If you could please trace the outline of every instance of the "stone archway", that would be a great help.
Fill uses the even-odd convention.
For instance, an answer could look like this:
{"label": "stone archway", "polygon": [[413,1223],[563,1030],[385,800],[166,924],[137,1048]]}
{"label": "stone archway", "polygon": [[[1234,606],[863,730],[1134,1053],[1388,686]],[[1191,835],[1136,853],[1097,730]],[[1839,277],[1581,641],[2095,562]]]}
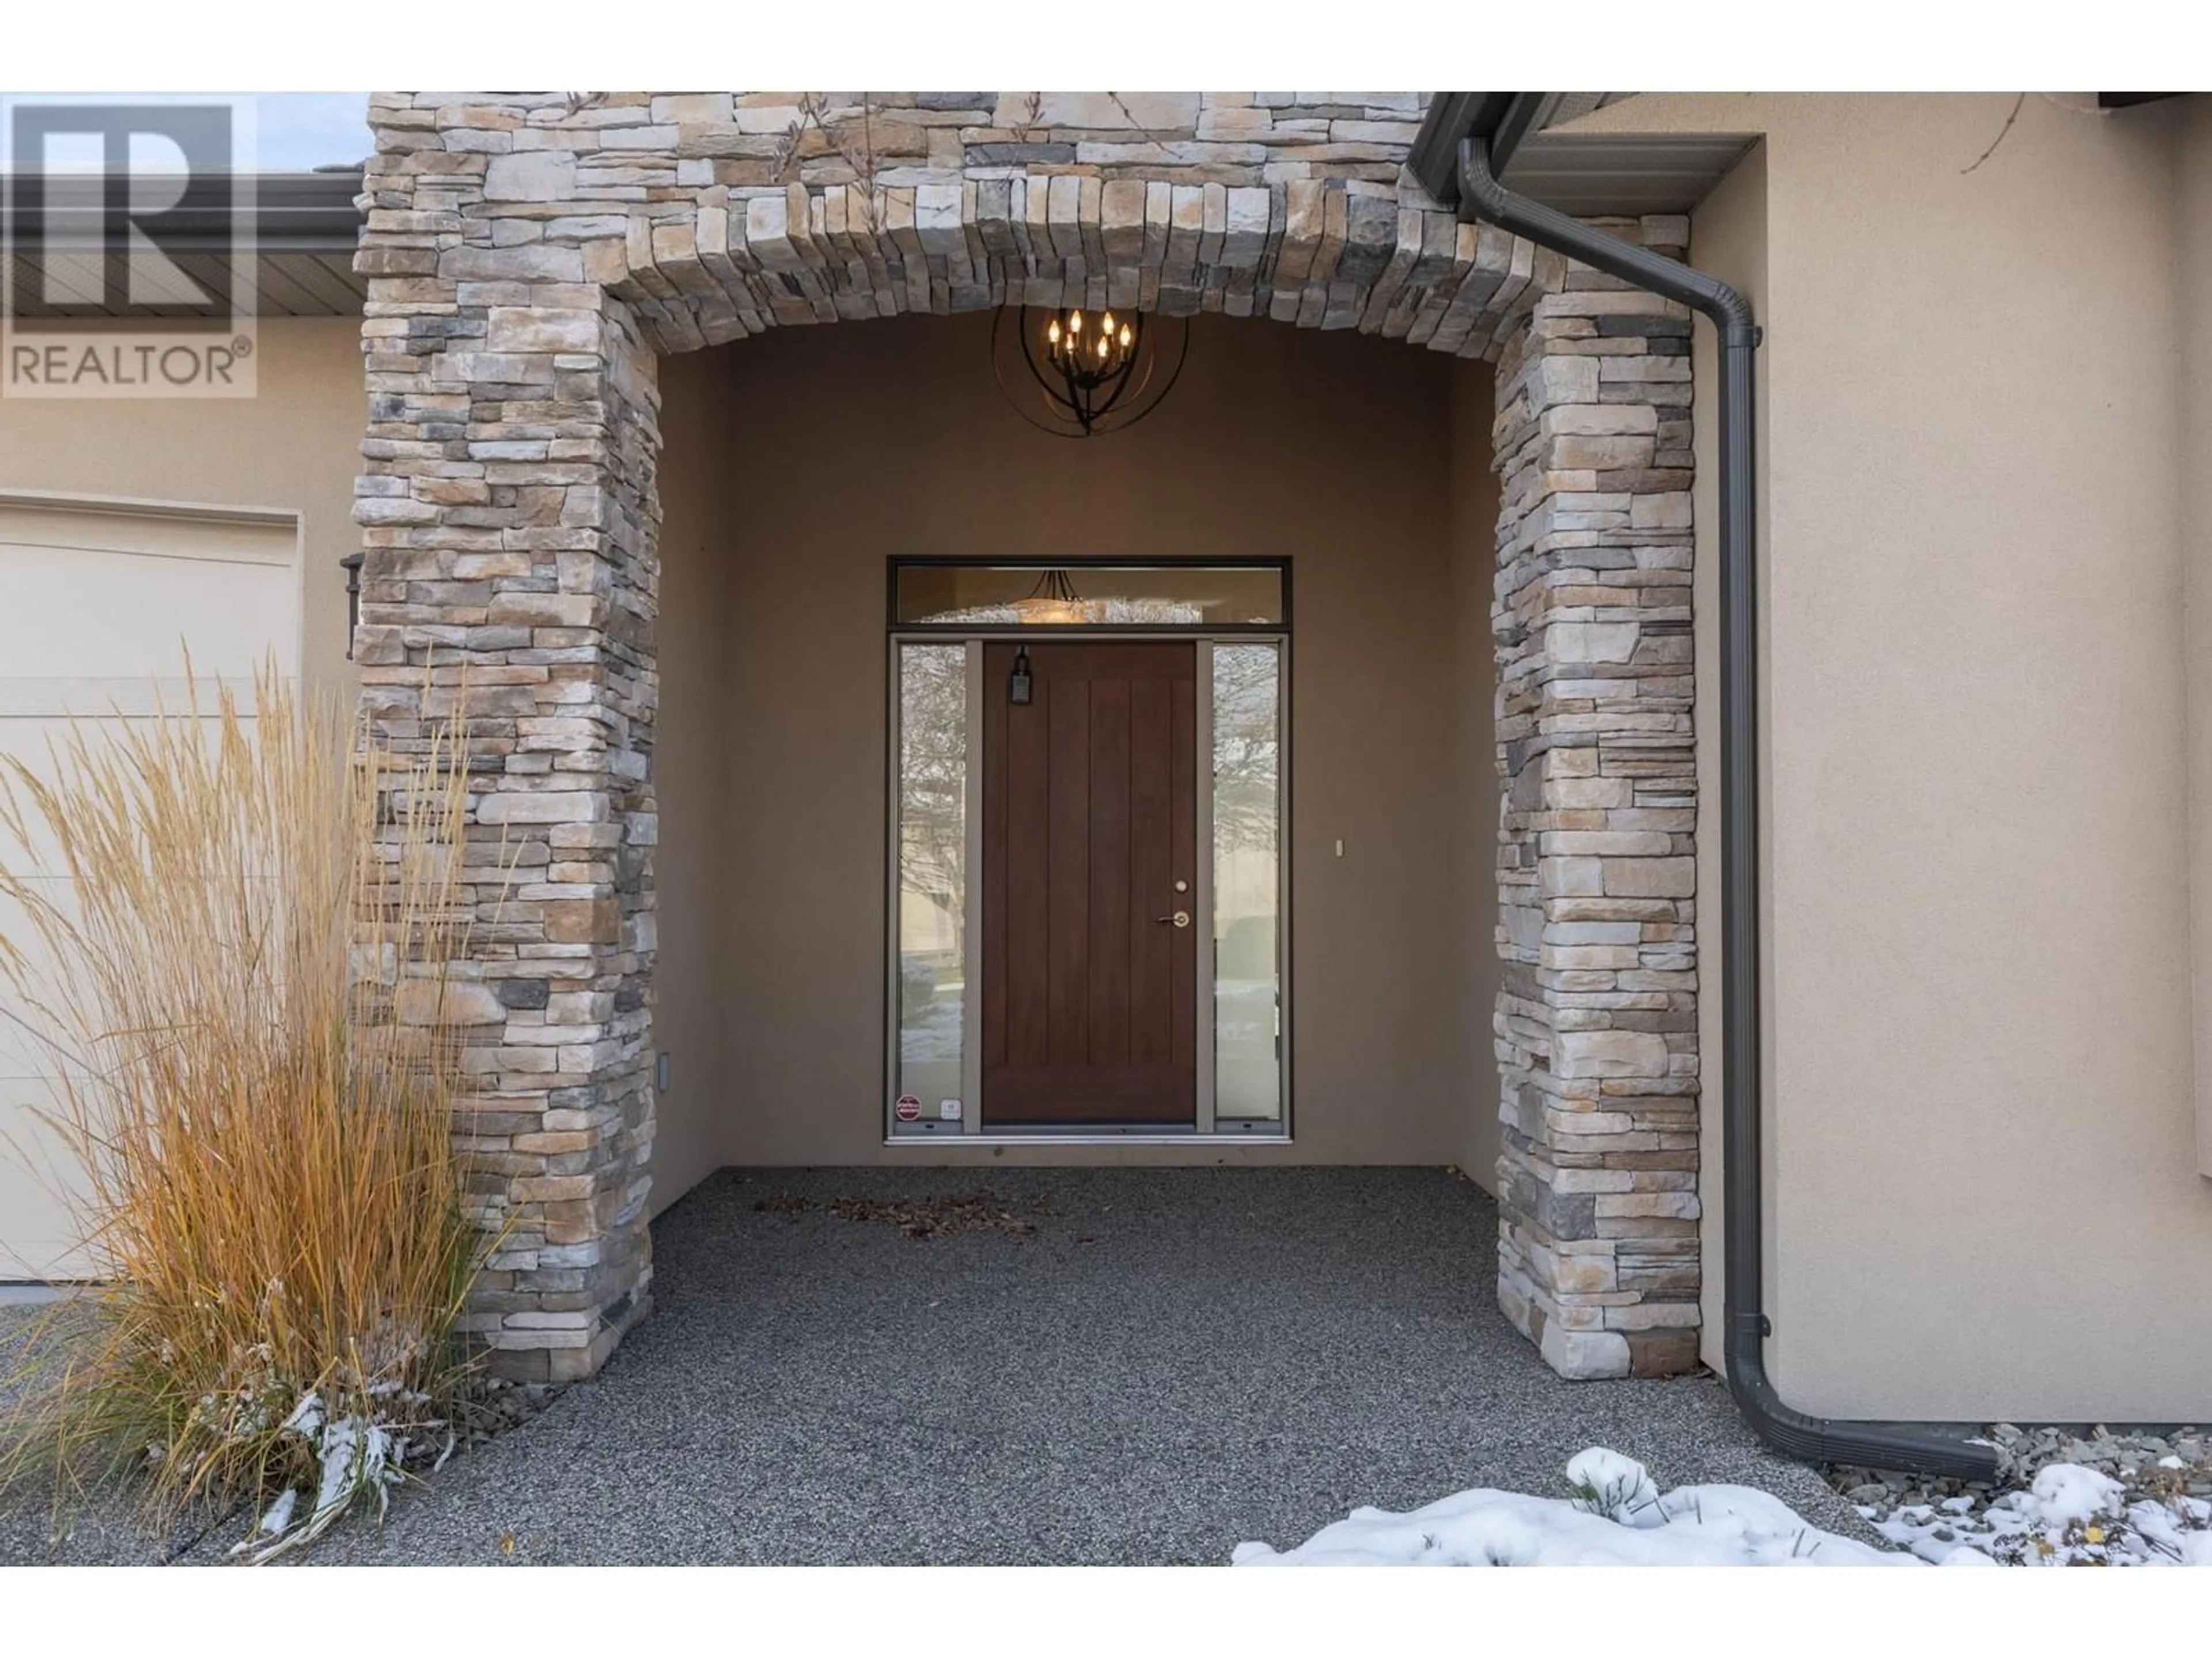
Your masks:
{"label": "stone archway", "polygon": [[[369,416],[356,507],[366,551],[357,645],[366,703],[400,742],[452,709],[462,670],[483,778],[474,810],[518,846],[523,866],[508,890],[482,889],[471,961],[468,1065],[483,1085],[461,1131],[486,1223],[509,1228],[468,1321],[516,1376],[573,1377],[594,1370],[648,1303],[652,1063],[659,412],[656,357],[787,326],[1025,302],[1266,317],[1305,328],[1352,328],[1498,363],[1499,835],[1500,1305],[1571,1376],[1679,1370],[1696,1363],[1698,1281],[1688,313],[1430,202],[1402,168],[1425,103],[1414,94],[702,94],[374,95],[361,251]],[[1670,252],[1687,240],[1680,218],[1627,228]]]}

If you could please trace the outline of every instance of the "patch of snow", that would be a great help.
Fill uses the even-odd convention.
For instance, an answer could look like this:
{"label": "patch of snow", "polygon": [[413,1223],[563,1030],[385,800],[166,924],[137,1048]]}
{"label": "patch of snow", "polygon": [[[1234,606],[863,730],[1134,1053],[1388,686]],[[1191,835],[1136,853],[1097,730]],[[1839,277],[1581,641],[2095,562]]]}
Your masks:
{"label": "patch of snow", "polygon": [[280,1493],[264,1512],[252,1532],[230,1547],[227,1554],[235,1557],[259,1548],[264,1544],[278,1539],[290,1528],[298,1495],[296,1491],[288,1488]]}
{"label": "patch of snow", "polygon": [[297,1498],[297,1492],[288,1488],[272,1503],[261,1518],[258,1529],[265,1534],[272,1536],[282,1534],[289,1527]]}
{"label": "patch of snow", "polygon": [[2117,1512],[2124,1489],[2118,1481],[2094,1470],[2071,1464],[2051,1464],[2039,1471],[2029,1490],[2045,1520],[2058,1523],[2087,1523],[2102,1515]]}
{"label": "patch of snow", "polygon": [[408,1442],[383,1421],[349,1417],[326,1418],[320,1397],[312,1390],[303,1395],[282,1427],[312,1448],[317,1472],[317,1489],[310,1512],[295,1524],[300,1490],[286,1489],[270,1504],[252,1534],[230,1552],[246,1554],[257,1565],[317,1537],[354,1503],[365,1497],[373,1500],[380,1516],[386,1508],[390,1487],[403,1480]]}
{"label": "patch of snow", "polygon": [[320,1483],[310,1525],[332,1516],[358,1492],[385,1483],[391,1447],[390,1436],[380,1425],[346,1417],[328,1423],[321,1438],[319,1464]]}
{"label": "patch of snow", "polygon": [[1659,1494],[1641,1463],[1606,1449],[1592,1447],[1567,1466],[1572,1499],[1541,1498],[1486,1488],[1467,1491],[1406,1514],[1363,1507],[1288,1552],[1255,1542],[1239,1544],[1231,1559],[1237,1565],[1917,1565],[1912,1557],[1881,1550],[1817,1528],[1766,1492],[1731,1485],[1691,1486]]}
{"label": "patch of snow", "polygon": [[295,1431],[303,1436],[313,1436],[320,1427],[322,1421],[322,1406],[319,1395],[312,1389],[303,1394],[292,1412],[280,1426],[281,1430]]}
{"label": "patch of snow", "polygon": [[1566,1477],[1577,1506],[1623,1525],[1639,1528],[1663,1525],[1667,1517],[1660,1508],[1660,1495],[1642,1464],[1605,1448],[1589,1448],[1576,1455],[1566,1466]]}
{"label": "patch of snow", "polygon": [[1861,1509],[1881,1534],[1925,1560],[1945,1565],[2212,1565],[2212,1504],[2187,1496],[2129,1501],[2123,1484],[2098,1471],[2075,1464],[2051,1463],[2039,1470],[2029,1487],[2002,1492],[1977,1512],[1976,1499],[1960,1497],[1945,1500],[1941,1516],[1925,1504],[1901,1505],[1885,1516],[1870,1506]]}

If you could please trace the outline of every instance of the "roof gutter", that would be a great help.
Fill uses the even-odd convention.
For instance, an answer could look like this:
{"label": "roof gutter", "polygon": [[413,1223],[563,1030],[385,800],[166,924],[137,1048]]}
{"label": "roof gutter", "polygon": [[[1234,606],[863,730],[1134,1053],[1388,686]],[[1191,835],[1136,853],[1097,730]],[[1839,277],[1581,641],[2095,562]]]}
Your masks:
{"label": "roof gutter", "polygon": [[[233,201],[241,185],[251,192],[253,246],[262,255],[296,253],[351,257],[364,219],[356,200],[365,186],[361,168],[332,168],[306,172],[207,176],[220,182],[205,200],[189,199],[154,216],[160,248],[170,253],[230,254],[240,240]],[[110,175],[107,188],[88,201],[75,194],[58,201],[21,185],[10,191],[6,232],[17,250],[52,247],[82,252],[108,249],[113,239],[108,198],[125,183],[119,175]]]}
{"label": "roof gutter", "polygon": [[[1640,288],[1692,307],[1711,319],[1719,338],[1719,603],[1721,727],[1723,1115],[1724,1227],[1725,1358],[1728,1386],[1743,1413],[1766,1443],[1792,1458],[1994,1481],[1999,1467],[1994,1449],[1924,1429],[1814,1417],[1784,1402],[1766,1371],[1763,1345],[1772,1327],[1764,1308],[1759,916],[1756,521],[1753,359],[1761,336],[1746,297],[1722,280],[1597,229],[1501,185],[1492,165],[1493,136],[1538,131],[1542,94],[1517,94],[1501,106],[1497,94],[1452,94],[1431,106],[1431,120],[1476,117],[1458,132],[1455,187],[1461,216],[1482,220]],[[1446,135],[1423,132],[1432,155]]]}

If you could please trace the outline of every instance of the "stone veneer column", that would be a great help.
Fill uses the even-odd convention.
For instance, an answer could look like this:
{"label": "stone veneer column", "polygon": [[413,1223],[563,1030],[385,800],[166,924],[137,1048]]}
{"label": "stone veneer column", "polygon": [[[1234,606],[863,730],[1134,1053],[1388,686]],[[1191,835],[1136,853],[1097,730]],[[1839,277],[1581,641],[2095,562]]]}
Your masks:
{"label": "stone veneer column", "polygon": [[[647,1304],[651,1275],[645,1208],[653,1119],[648,983],[655,940],[650,861],[657,828],[651,769],[656,680],[658,393],[653,361],[628,308],[586,272],[581,251],[495,238],[495,220],[463,212],[483,198],[485,155],[384,129],[368,179],[370,228],[356,266],[369,278],[363,332],[370,413],[355,507],[366,550],[357,647],[365,702],[383,732],[405,746],[465,701],[472,754],[474,938],[441,997],[399,969],[398,1018],[463,1028],[464,1066],[482,1085],[458,1130],[483,1224],[506,1231],[464,1325],[491,1346],[495,1368],[514,1377],[565,1379],[592,1372]],[[491,848],[514,866],[503,883]]]}
{"label": "stone veneer column", "polygon": [[[1699,1286],[1692,699],[1690,317],[1686,309],[1571,264],[1563,289],[1540,298],[1500,358],[1494,459],[1503,480],[1493,625],[1499,669],[1496,723],[1503,787],[1498,857],[1502,977],[1495,1021],[1501,1076],[1499,1304],[1555,1369],[1573,1378],[1662,1374],[1696,1364]],[[1670,253],[1687,243],[1687,221],[1671,216],[1610,228]]]}

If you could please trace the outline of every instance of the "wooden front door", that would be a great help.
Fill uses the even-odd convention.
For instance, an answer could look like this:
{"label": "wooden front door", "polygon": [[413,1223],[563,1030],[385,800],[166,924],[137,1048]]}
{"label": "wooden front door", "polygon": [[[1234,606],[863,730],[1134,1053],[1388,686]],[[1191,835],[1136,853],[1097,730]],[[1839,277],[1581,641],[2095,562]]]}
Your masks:
{"label": "wooden front door", "polygon": [[1001,641],[985,646],[983,748],[982,1109],[985,1126],[1194,1124],[1196,1076],[1195,647],[1189,643],[1031,641],[1032,702],[1015,704],[1009,690],[1018,647]]}

